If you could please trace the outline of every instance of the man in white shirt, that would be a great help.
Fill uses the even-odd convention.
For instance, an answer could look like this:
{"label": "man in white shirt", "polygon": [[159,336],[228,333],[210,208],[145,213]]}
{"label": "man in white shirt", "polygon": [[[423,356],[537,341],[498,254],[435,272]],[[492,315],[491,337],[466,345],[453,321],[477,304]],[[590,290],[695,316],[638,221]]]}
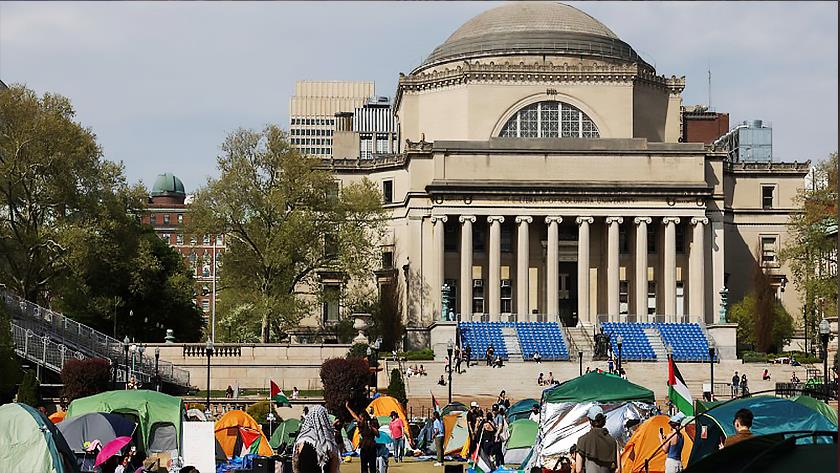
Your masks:
{"label": "man in white shirt", "polygon": [[539,405],[534,405],[528,419],[534,422],[539,423],[540,415],[540,409]]}

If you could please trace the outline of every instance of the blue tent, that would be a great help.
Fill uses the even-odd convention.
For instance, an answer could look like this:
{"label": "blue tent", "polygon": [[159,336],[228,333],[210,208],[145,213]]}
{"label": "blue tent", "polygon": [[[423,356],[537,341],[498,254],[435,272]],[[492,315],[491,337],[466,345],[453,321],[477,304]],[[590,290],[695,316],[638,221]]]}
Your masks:
{"label": "blue tent", "polygon": [[821,413],[800,403],[788,399],[769,396],[757,396],[742,398],[720,404],[698,415],[694,420],[696,427],[694,442],[689,460],[689,465],[718,450],[721,438],[735,434],[733,421],[736,412],[743,408],[751,410],[754,416],[751,432],[756,435],[762,435],[808,431],[836,431],[837,426]]}

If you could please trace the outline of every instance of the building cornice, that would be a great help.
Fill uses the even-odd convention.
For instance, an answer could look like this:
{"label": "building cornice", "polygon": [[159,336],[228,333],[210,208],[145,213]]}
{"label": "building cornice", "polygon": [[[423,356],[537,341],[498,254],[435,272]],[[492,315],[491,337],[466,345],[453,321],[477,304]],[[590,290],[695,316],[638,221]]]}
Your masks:
{"label": "building cornice", "polygon": [[433,200],[435,196],[456,195],[538,195],[562,197],[585,196],[592,196],[610,198],[631,196],[636,197],[652,196],[660,198],[665,197],[694,197],[704,199],[711,196],[714,189],[704,182],[675,182],[671,183],[630,181],[625,182],[607,181],[534,181],[484,180],[434,180],[424,188]]}
{"label": "building cornice", "polygon": [[725,161],[724,170],[726,173],[759,176],[766,176],[791,175],[799,177],[805,177],[808,173],[810,169],[810,161],[802,162],[739,162]]}

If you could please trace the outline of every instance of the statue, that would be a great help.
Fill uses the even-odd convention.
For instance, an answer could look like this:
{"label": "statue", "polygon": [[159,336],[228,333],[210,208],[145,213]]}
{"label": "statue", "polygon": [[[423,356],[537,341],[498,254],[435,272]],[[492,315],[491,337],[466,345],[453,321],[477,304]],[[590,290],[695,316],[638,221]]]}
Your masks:
{"label": "statue", "polygon": [[594,338],[595,346],[595,359],[603,359],[607,357],[608,348],[609,342],[609,337],[604,332],[603,326],[600,333],[596,334]]}
{"label": "statue", "polygon": [[728,290],[725,286],[719,291],[720,298],[719,319],[719,323],[727,323],[728,301]]}
{"label": "statue", "polygon": [[451,289],[449,284],[443,284],[441,290],[441,320],[447,320],[451,321],[454,320],[453,311],[451,307],[449,307],[450,303],[450,299]]}

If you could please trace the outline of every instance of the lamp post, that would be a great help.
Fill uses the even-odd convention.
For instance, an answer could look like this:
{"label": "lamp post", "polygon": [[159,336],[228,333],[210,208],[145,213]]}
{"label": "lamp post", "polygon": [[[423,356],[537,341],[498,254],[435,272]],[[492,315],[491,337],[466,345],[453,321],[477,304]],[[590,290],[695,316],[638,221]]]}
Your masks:
{"label": "lamp post", "polygon": [[710,401],[714,401],[714,373],[715,351],[716,351],[714,347],[709,347],[708,350],[710,366]]}
{"label": "lamp post", "polygon": [[144,357],[145,347],[141,344],[140,343],[137,350],[139,354],[140,363],[138,372],[139,376],[139,380],[138,380],[141,386],[142,386],[143,382],[143,366],[144,362],[143,355]]}
{"label": "lamp post", "polygon": [[578,351],[579,365],[579,376],[582,376],[583,372],[582,361],[583,356],[583,352],[582,351]]}
{"label": "lamp post", "polygon": [[137,348],[136,344],[132,343],[129,347],[129,352],[131,353],[131,357],[130,374],[134,376],[135,370],[136,372],[135,365]]}
{"label": "lamp post", "polygon": [[828,321],[823,318],[819,325],[819,332],[822,345],[822,352],[824,368],[823,373],[823,379],[824,387],[826,390],[826,395],[828,392],[828,385],[829,379],[827,363],[828,361],[828,350],[827,350],[830,332],[830,326]]}
{"label": "lamp post", "polygon": [[276,419],[276,418],[273,412],[273,406],[271,411],[267,414],[266,419],[269,423],[269,432],[268,434],[270,438],[273,432],[273,423]]}
{"label": "lamp post", "polygon": [[207,379],[206,410],[210,412],[210,365],[211,357],[214,351],[214,344],[212,340],[208,337],[205,347],[206,354],[207,358]]}
{"label": "lamp post", "polygon": [[125,378],[126,388],[128,383],[129,373],[128,357],[129,345],[130,341],[127,335],[126,335],[123,341],[124,355]]}
{"label": "lamp post", "polygon": [[[672,353],[672,349],[670,345],[666,345],[666,352],[669,370],[670,370],[671,365]],[[669,410],[668,415],[671,415],[673,410],[673,404],[669,402]]]}
{"label": "lamp post", "polygon": [[155,354],[155,387],[156,391],[160,391],[159,368],[160,348],[156,347],[154,352]]}
{"label": "lamp post", "polygon": [[[130,321],[133,320],[133,309],[130,309],[129,312],[129,317]],[[130,325],[128,325],[124,327],[126,334],[127,337],[128,333],[128,332]]]}
{"label": "lamp post", "polygon": [[621,373],[622,363],[622,352],[623,338],[621,334],[619,334],[617,338],[618,352],[618,360],[617,367],[619,374]]}
{"label": "lamp post", "polygon": [[448,368],[448,403],[451,404],[452,402],[452,361],[453,349],[454,349],[453,345],[453,341],[450,339],[447,344]]}

